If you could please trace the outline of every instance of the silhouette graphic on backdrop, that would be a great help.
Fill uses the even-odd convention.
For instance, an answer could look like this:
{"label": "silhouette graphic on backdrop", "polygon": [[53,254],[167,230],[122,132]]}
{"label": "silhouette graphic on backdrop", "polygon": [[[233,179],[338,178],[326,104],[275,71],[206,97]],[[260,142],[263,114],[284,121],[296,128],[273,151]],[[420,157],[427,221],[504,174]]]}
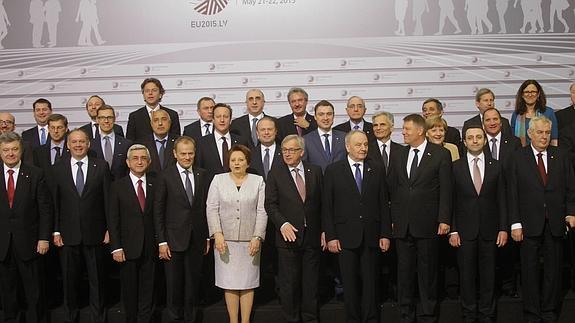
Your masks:
{"label": "silhouette graphic on backdrop", "polygon": [[38,48],[42,47],[41,40],[43,32],[43,29],[45,21],[45,11],[43,2],[40,0],[31,0],[30,3],[29,13],[30,15],[30,22],[33,26],[32,39],[32,45],[34,48]]}
{"label": "silhouette graphic on backdrop", "polygon": [[563,16],[563,12],[568,9],[569,5],[568,0],[551,0],[550,9],[550,27],[549,32],[554,32],[554,26],[555,20],[554,16],[556,15],[558,20],[563,24],[565,33],[569,33],[569,27],[564,17]]}
{"label": "silhouette graphic on backdrop", "polygon": [[55,47],[57,44],[57,37],[59,18],[60,13],[62,10],[60,0],[47,0],[44,5],[45,17],[48,29],[49,37],[48,47]]}
{"label": "silhouette graphic on backdrop", "polygon": [[96,3],[96,0],[80,0],[79,8],[77,13],[76,22],[81,22],[82,25],[78,42],[78,45],[83,46],[93,46],[91,38],[92,31],[93,31],[97,44],[101,45],[107,42],[102,39],[98,27],[99,21]]}
{"label": "silhouette graphic on backdrop", "polygon": [[408,4],[408,0],[395,0],[395,17],[398,23],[398,27],[396,31],[395,32],[396,35],[404,36],[405,34],[405,21],[407,12]]}
{"label": "silhouette graphic on backdrop", "polygon": [[[539,33],[544,32],[544,28],[542,12],[541,7],[541,0],[515,0],[514,7],[517,7],[518,2],[521,1],[521,7],[523,14],[523,25],[520,29],[520,33],[533,33],[537,32],[537,25],[539,28]],[[530,25],[530,29],[527,31],[527,25]]]}
{"label": "silhouette graphic on backdrop", "polygon": [[422,17],[425,12],[429,12],[429,8],[428,1],[426,0],[414,0],[413,2],[413,6],[412,10],[413,14],[413,19],[415,22],[415,26],[413,34],[416,35],[423,35]]}
{"label": "silhouette graphic on backdrop", "polygon": [[0,49],[4,48],[2,44],[3,39],[7,36],[8,30],[8,26],[10,26],[10,23],[5,9],[3,5],[3,0],[0,0]]}
{"label": "silhouette graphic on backdrop", "polygon": [[492,24],[487,16],[488,8],[488,0],[466,0],[464,9],[465,9],[467,13],[467,17],[471,30],[471,34],[483,34],[483,23],[487,28],[489,33],[491,33],[493,29],[493,25]]}
{"label": "silhouette graphic on backdrop", "polygon": [[439,20],[439,27],[438,32],[434,35],[442,35],[446,20],[449,20],[456,30],[455,30],[454,34],[458,34],[462,32],[457,21],[454,15],[455,8],[454,7],[453,0],[439,0],[440,15]]}
{"label": "silhouette graphic on backdrop", "polygon": [[509,4],[509,0],[496,0],[496,9],[498,14],[500,29],[499,34],[503,34],[507,33],[506,28],[505,14],[506,14]]}

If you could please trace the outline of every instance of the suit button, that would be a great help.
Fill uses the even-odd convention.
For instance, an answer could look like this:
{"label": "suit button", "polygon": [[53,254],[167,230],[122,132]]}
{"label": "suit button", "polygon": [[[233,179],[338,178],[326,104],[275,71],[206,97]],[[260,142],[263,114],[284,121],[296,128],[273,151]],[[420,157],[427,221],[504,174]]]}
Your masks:
{"label": "suit button", "polygon": [[241,218],[239,217],[235,218],[239,220]]}
{"label": "suit button", "polygon": [[237,209],[235,210],[239,212],[241,210]]}
{"label": "suit button", "polygon": [[362,216],[360,214],[359,218],[362,219]]}

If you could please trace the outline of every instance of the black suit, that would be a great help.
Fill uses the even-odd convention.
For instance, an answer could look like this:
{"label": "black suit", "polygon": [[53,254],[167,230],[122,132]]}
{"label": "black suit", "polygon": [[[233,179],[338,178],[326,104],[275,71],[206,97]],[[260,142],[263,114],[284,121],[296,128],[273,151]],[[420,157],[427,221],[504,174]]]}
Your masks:
{"label": "black suit", "polygon": [[150,153],[151,157],[151,164],[147,172],[158,175],[164,169],[170,166],[175,164],[176,160],[173,153],[174,146],[175,140],[179,137],[169,134],[166,138],[164,153],[164,163],[165,164],[161,165],[158,150],[156,144],[154,135],[147,136],[143,143],[148,149]]}
{"label": "black suit", "polygon": [[209,237],[206,216],[206,200],[209,181],[207,171],[197,167],[193,167],[194,192],[193,203],[189,203],[179,171],[176,165],[172,165],[161,173],[157,180],[154,203],[154,216],[156,239],[156,243],[167,243],[172,253],[172,258],[165,262],[167,293],[167,311],[170,321],[183,320],[187,322],[193,322],[197,316],[198,295],[204,248]]}
{"label": "black suit", "polygon": [[[250,167],[253,172],[258,175],[263,176],[265,181],[267,179],[266,175],[264,171],[263,160],[265,153],[262,157],[261,144],[258,144],[256,147],[251,149],[252,154]],[[282,163],[283,159],[282,157],[281,148],[279,144],[275,144],[275,151],[274,156],[270,155],[270,163],[269,167],[270,167],[269,171],[276,165]]]}
{"label": "black suit", "polygon": [[560,132],[561,132],[563,128],[565,128],[574,124],[575,124],[575,105],[571,105],[567,107],[557,111],[555,111],[555,115],[557,120],[559,133]]}
{"label": "black suit", "polygon": [[[36,124],[35,126],[22,132],[22,140],[28,142],[31,146],[32,150],[39,146],[41,145],[38,127]],[[48,129],[46,127],[46,142],[50,142],[50,136],[48,132]]]}
{"label": "black suit", "polygon": [[[476,191],[470,171],[467,154],[453,163],[453,176],[454,182],[453,191],[454,207],[451,231],[459,234],[461,242],[458,252],[458,259],[460,274],[461,298],[464,320],[469,321],[477,321],[477,312],[479,312],[481,322],[495,319],[495,300],[494,289],[495,285],[496,243],[497,236],[499,231],[508,231],[505,183],[503,170],[500,163],[496,160],[492,160],[487,156],[483,154],[484,172],[481,189],[479,195]],[[480,288],[476,289],[476,281],[479,276]],[[479,290],[479,304],[476,296]]]}
{"label": "black suit", "polygon": [[[229,170],[229,165],[222,165],[222,161],[221,156],[218,150],[216,136],[218,140],[220,136],[216,131],[211,135],[202,137],[197,144],[196,155],[194,162],[195,166],[205,169],[210,177],[211,179],[214,175],[226,172]],[[237,144],[248,145],[247,139],[239,136],[230,132],[231,142],[228,142],[228,149]]]}
{"label": "black suit", "polygon": [[[287,136],[293,134],[298,134],[296,127],[294,123],[294,117],[293,113],[282,117],[277,120],[278,132],[278,142],[281,142]],[[317,123],[312,115],[306,113],[305,119],[310,124],[308,128],[304,129],[302,127],[302,136],[303,136],[317,129]]]}
{"label": "black suit", "polygon": [[[509,196],[509,221],[512,225],[517,223],[521,224],[524,237],[520,248],[524,313],[527,320],[537,321],[541,320],[550,321],[556,321],[562,292],[561,276],[562,270],[562,243],[566,232],[565,221],[565,216],[575,214],[575,177],[572,165],[565,154],[555,147],[549,146],[547,150],[547,182],[545,186],[537,167],[537,159],[534,154],[531,145],[519,149],[514,155],[510,172],[510,182],[508,186]],[[544,264],[542,289],[539,288],[540,275],[539,257],[542,253]]]}
{"label": "black suit", "polygon": [[151,323],[154,310],[154,283],[156,263],[158,256],[158,250],[154,233],[153,209],[154,193],[153,176],[146,175],[145,206],[144,211],[142,211],[138,200],[137,193],[130,176],[126,176],[112,183],[110,193],[110,207],[107,220],[109,229],[111,250],[123,249],[126,261],[122,263],[120,268],[121,280],[122,299],[126,313],[126,322],[146,322]]}
{"label": "black suit", "polygon": [[[280,299],[287,322],[300,322],[300,313],[302,322],[318,322],[318,303],[317,292],[320,258],[322,169],[317,166],[304,163],[300,174],[305,180],[306,193],[305,202],[301,199],[291,172],[286,164],[280,161],[276,163],[268,175],[266,186],[265,208],[268,215],[273,222],[275,229],[275,243],[278,252],[279,270],[278,274]],[[287,221],[297,229],[295,242],[284,241],[283,237],[279,229]]]}
{"label": "black suit", "polygon": [[[143,138],[153,133],[151,125],[150,114],[147,107],[143,106],[137,110],[130,113],[128,119],[126,138],[132,141],[138,141]],[[169,114],[171,121],[170,133],[179,136],[181,133],[181,131],[178,113],[175,111],[166,107],[160,105],[160,109],[165,110]]]}
{"label": "black suit", "polygon": [[[230,127],[230,132],[234,133],[244,138],[248,141],[249,147],[252,148],[259,144],[259,140],[256,140],[256,142],[253,142],[251,132],[251,128],[252,126],[250,122],[250,115],[246,114],[233,120]],[[268,115],[263,114],[264,117]],[[257,120],[261,119],[261,117]]]}
{"label": "black suit", "polygon": [[74,183],[70,159],[63,159],[54,165],[53,174],[54,185],[55,217],[54,232],[60,232],[64,245],[61,249],[61,255],[64,290],[64,305],[66,312],[66,322],[77,322],[79,318],[78,298],[79,284],[82,274],[80,269],[82,257],[86,263],[90,288],[90,309],[93,322],[105,322],[105,314],[103,288],[104,282],[104,258],[106,251],[102,243],[107,229],[106,220],[106,215],[108,211],[108,195],[111,178],[110,172],[106,162],[98,158],[88,157],[87,172],[84,172],[85,182],[83,192],[79,194]]}
{"label": "black suit", "polygon": [[21,163],[18,173],[13,174],[15,181],[15,189],[12,209],[9,204],[5,178],[6,166],[1,167],[0,184],[0,285],[4,322],[16,322],[20,308],[18,302],[18,281],[21,280],[24,290],[27,304],[26,317],[26,322],[42,322],[46,321],[44,292],[41,281],[42,274],[37,251],[38,240],[50,241],[53,217],[50,195],[46,187],[42,170],[36,167]]}
{"label": "black suit", "polygon": [[[377,163],[380,167],[384,167],[383,157],[381,153],[381,146],[379,146],[379,142],[376,140],[374,140],[369,143],[367,159],[371,162]],[[392,141],[389,141],[390,145],[389,150],[390,148],[390,152],[388,155],[388,165],[386,169],[387,174],[391,168],[391,164],[393,161],[392,155],[393,156],[403,149],[402,145]]]}
{"label": "black suit", "polygon": [[415,322],[415,300],[414,279],[417,271],[419,286],[419,294],[422,305],[421,315],[418,321],[433,321],[437,319],[436,307],[437,301],[438,223],[450,224],[452,204],[452,180],[451,157],[449,151],[428,141],[424,152],[419,152],[418,157],[420,161],[414,178],[409,178],[407,172],[408,157],[410,146],[404,147],[402,151],[394,156],[389,174],[388,180],[391,197],[391,213],[393,226],[393,234],[396,239],[398,258],[398,293],[402,322]]}
{"label": "black suit", "polygon": [[[483,128],[483,122],[482,117],[479,113],[473,117],[465,121],[464,122],[462,129],[466,129],[471,126],[479,126]],[[508,135],[513,135],[513,133],[511,130],[510,124],[508,119],[502,116],[501,117],[501,130],[503,134]]]}
{"label": "black suit", "polygon": [[[375,140],[375,137],[373,133],[373,127],[372,123],[363,120],[363,129],[358,129],[363,131],[367,136],[369,140],[370,141]],[[345,122],[337,125],[338,126],[333,127],[333,129],[341,131],[347,133],[351,131],[352,130],[350,122],[350,119]]]}
{"label": "black suit", "polygon": [[[184,129],[183,135],[193,138],[196,142],[196,143],[203,137],[205,132],[205,128],[201,129],[201,124],[200,120],[198,120],[185,126]],[[214,129],[213,127],[213,123],[210,123],[210,133],[213,133]]]}
{"label": "black suit", "polygon": [[379,252],[379,239],[384,238],[391,238],[391,230],[386,183],[384,170],[371,162],[364,162],[363,168],[361,192],[357,187],[354,175],[347,158],[329,165],[326,169],[324,179],[324,189],[322,193],[322,224],[325,235],[326,241],[339,240],[342,250],[339,255],[340,268],[346,291],[344,296],[347,322],[376,322],[380,319],[377,305],[377,260]]}
{"label": "black suit", "polygon": [[[94,127],[92,122],[86,124],[79,128],[88,134],[90,140],[94,139],[94,133],[93,129]],[[122,126],[118,124],[114,124],[113,128],[113,132],[117,135],[123,137],[124,137],[124,132]]]}
{"label": "black suit", "polygon": [[[132,141],[120,136],[114,135],[114,144],[112,149],[113,155],[112,164],[110,165],[110,169],[112,181],[123,177],[127,175],[129,170],[126,163],[128,149],[132,145]],[[104,153],[102,147],[103,137],[98,136],[91,140],[90,148],[95,152],[95,156],[105,161],[104,157]]]}

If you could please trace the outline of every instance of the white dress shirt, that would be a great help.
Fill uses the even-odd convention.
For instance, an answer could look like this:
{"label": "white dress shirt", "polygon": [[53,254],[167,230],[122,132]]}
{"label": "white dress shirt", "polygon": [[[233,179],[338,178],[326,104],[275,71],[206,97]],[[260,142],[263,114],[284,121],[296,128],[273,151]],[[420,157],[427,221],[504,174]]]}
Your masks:
{"label": "white dress shirt", "polygon": [[427,145],[427,140],[424,140],[423,143],[416,147],[410,147],[408,156],[407,165],[407,173],[409,178],[410,176],[411,164],[412,164],[415,154],[414,149],[418,149],[418,166],[417,164],[418,168],[420,164],[425,150]]}
{"label": "white dress shirt", "polygon": [[[229,149],[231,148],[232,144],[231,136],[229,131],[224,135],[220,134],[218,131],[214,131],[213,134],[215,136],[216,142],[216,146],[218,150],[218,154],[221,162],[223,166],[222,153],[222,145],[223,141],[221,137],[225,137]],[[224,168],[226,168],[226,165],[224,165]]]}
{"label": "white dress shirt", "polygon": [[8,170],[12,169],[14,171],[13,176],[14,184],[14,188],[16,188],[18,176],[19,174],[19,169],[21,165],[21,160],[18,164],[11,168],[9,168],[5,163],[4,166],[4,173],[5,183],[6,193],[8,189],[8,183],[9,177]]}

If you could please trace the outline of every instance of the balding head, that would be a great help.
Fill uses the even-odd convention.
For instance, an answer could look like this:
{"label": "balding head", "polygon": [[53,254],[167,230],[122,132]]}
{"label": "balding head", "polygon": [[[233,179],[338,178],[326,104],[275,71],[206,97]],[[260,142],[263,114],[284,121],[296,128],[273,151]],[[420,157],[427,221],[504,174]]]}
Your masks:
{"label": "balding head", "polygon": [[2,134],[8,132],[13,132],[15,129],[15,120],[14,116],[10,113],[6,112],[0,112],[0,134]]}

